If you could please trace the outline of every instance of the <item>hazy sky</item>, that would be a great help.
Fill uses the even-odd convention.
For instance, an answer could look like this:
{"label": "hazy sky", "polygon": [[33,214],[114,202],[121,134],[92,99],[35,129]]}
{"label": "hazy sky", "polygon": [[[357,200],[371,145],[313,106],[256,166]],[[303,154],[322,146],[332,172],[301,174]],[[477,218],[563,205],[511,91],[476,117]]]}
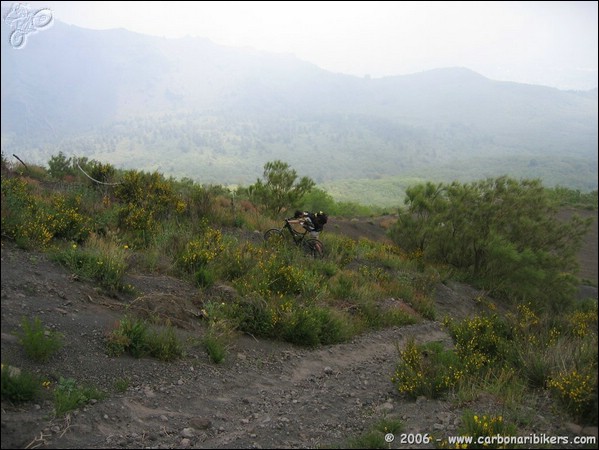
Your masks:
{"label": "hazy sky", "polygon": [[[565,89],[590,89],[598,86],[598,2],[376,2],[208,2],[77,2],[33,1],[24,3],[35,9],[46,7],[52,10],[55,18],[67,23],[94,29],[123,28],[141,33],[174,38],[188,36],[206,37],[219,44],[247,47],[280,53],[290,53],[328,70],[360,76],[369,75],[373,77],[408,74],[434,68],[460,66],[469,68],[489,78],[550,86]],[[3,6],[13,3],[2,1]]]}

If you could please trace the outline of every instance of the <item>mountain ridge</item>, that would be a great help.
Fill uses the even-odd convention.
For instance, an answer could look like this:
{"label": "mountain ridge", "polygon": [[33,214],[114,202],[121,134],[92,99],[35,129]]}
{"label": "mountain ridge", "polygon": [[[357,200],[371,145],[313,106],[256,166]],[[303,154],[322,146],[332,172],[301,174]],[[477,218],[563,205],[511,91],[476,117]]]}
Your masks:
{"label": "mountain ridge", "polygon": [[29,38],[25,48],[13,50],[8,43],[8,27],[2,22],[2,150],[42,164],[59,152],[101,160],[119,166],[161,171],[170,175],[223,184],[253,183],[267,161],[280,158],[321,183],[347,179],[411,176],[417,173],[442,173],[461,160],[468,170],[482,175],[486,168],[473,166],[475,160],[490,158],[505,166],[504,173],[521,172],[522,164],[531,168],[524,175],[575,188],[597,189],[597,171],[577,169],[597,164],[597,91],[564,91],[551,87],[494,81],[464,67],[441,68],[415,74],[371,78],[333,73],[289,55],[219,45],[205,38],[166,39],[123,30],[90,30],[59,22]]}

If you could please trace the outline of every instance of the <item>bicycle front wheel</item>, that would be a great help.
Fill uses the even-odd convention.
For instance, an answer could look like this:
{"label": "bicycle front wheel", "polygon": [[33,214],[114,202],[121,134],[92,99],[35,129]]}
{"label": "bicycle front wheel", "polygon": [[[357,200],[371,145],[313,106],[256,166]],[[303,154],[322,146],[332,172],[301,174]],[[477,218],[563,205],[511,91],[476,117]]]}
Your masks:
{"label": "bicycle front wheel", "polygon": [[303,247],[305,252],[314,258],[319,259],[324,257],[324,246],[320,240],[314,238],[303,240]]}
{"label": "bicycle front wheel", "polygon": [[283,242],[283,234],[281,230],[280,229],[272,228],[274,229],[270,229],[264,233],[264,241],[267,246],[275,246],[280,245],[281,242]]}

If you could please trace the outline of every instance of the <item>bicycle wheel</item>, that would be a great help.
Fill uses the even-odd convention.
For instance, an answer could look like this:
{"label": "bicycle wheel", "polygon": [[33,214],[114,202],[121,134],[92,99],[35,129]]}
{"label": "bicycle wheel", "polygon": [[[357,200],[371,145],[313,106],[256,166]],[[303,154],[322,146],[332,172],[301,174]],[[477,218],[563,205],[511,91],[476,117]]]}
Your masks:
{"label": "bicycle wheel", "polygon": [[267,230],[264,234],[264,238],[265,244],[271,247],[280,245],[283,241],[283,234],[281,230],[279,229],[274,228]]}
{"label": "bicycle wheel", "polygon": [[324,257],[324,246],[322,242],[315,238],[311,238],[303,241],[303,247],[306,253],[315,258],[319,259]]}

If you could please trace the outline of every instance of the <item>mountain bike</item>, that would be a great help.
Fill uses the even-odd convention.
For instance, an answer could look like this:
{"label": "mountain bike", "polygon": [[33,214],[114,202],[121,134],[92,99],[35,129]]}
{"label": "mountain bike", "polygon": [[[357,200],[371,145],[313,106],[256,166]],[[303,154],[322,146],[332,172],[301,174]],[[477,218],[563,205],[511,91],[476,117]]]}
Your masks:
{"label": "mountain bike", "polygon": [[302,233],[294,229],[289,222],[289,219],[285,219],[285,223],[282,228],[274,228],[267,230],[264,234],[264,238],[265,242],[270,244],[285,241],[286,229],[288,231],[295,245],[302,249],[305,253],[314,258],[322,258],[324,255],[324,246],[322,242],[316,238],[308,237],[308,230],[306,230]]}

